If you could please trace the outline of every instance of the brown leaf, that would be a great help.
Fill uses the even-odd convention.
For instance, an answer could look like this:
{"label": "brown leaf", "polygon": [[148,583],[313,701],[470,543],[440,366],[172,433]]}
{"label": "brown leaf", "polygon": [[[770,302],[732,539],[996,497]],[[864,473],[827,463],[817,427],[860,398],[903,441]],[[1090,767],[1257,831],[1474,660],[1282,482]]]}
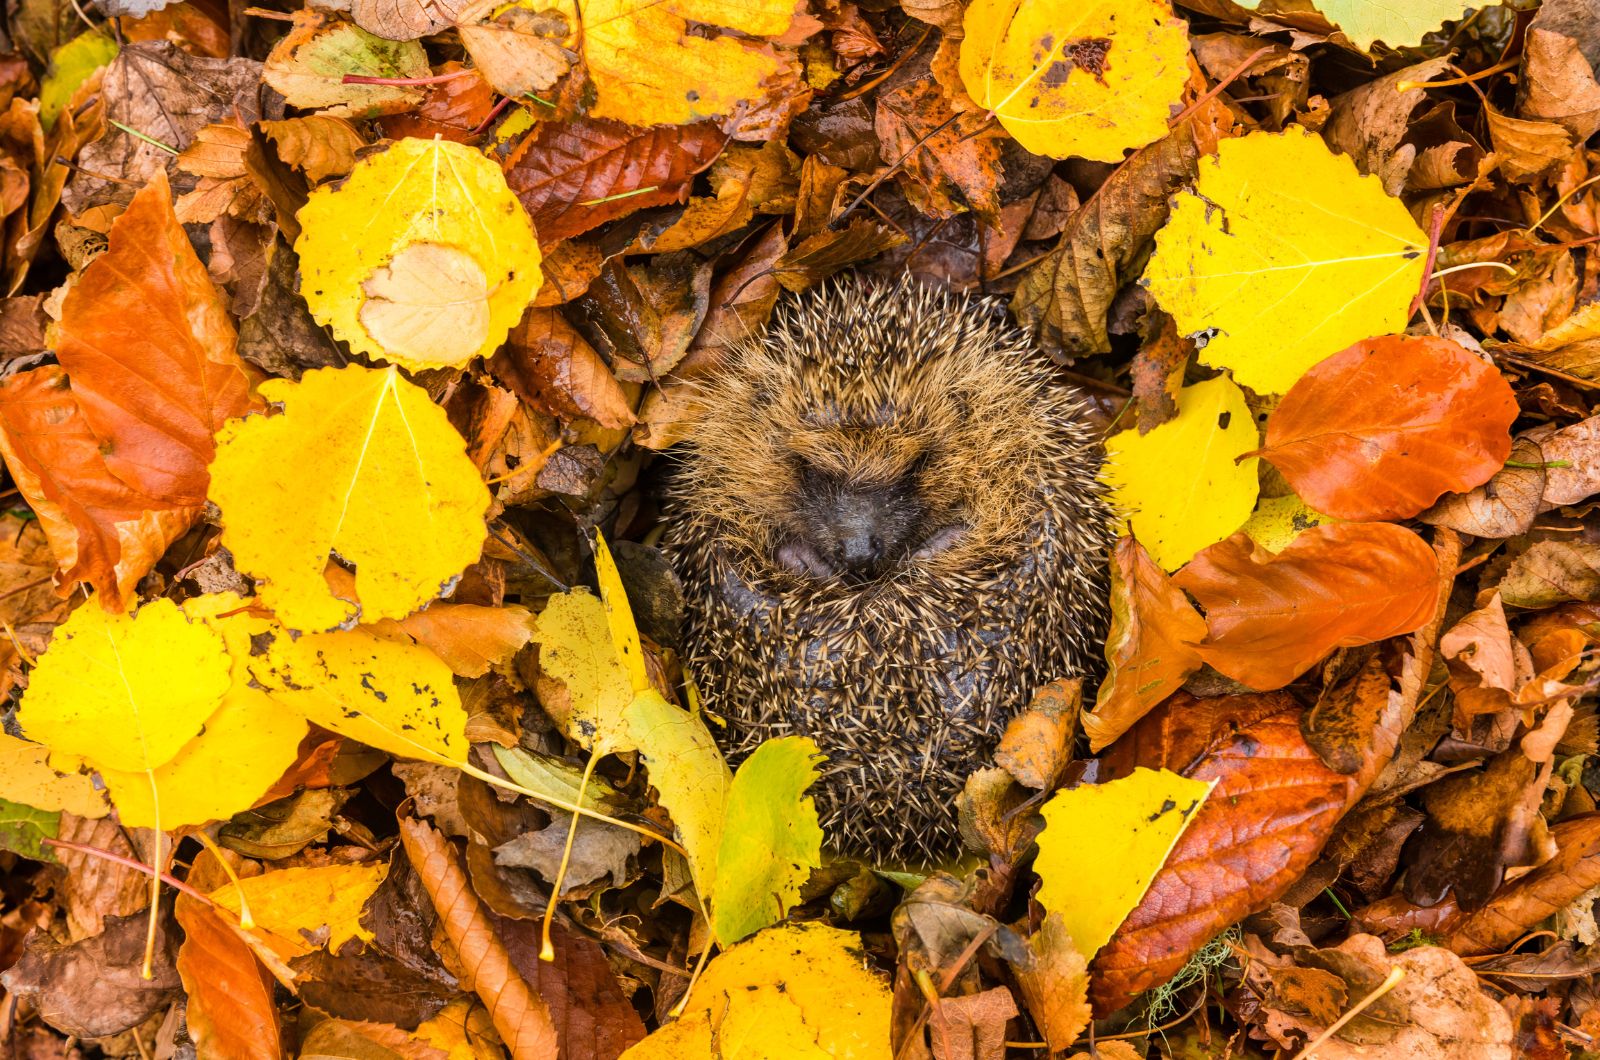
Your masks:
{"label": "brown leaf", "polygon": [[[497,12],[474,5],[474,9],[491,16],[480,22],[463,22],[456,27],[462,43],[479,71],[496,92],[512,98],[534,97],[548,103],[543,93],[556,86],[578,59],[578,55],[562,43],[570,31],[564,15],[514,4]],[[581,89],[574,79],[557,92],[558,99]],[[557,101],[552,117],[565,117],[571,110],[570,106]]]}
{"label": "brown leaf", "polygon": [[1600,546],[1581,540],[1548,540],[1536,542],[1511,561],[1499,585],[1500,594],[1506,604],[1516,607],[1536,609],[1570,601],[1588,602],[1600,600]]}
{"label": "brown leaf", "polygon": [[1008,723],[995,752],[995,760],[1023,785],[1038,790],[1049,790],[1072,758],[1072,745],[1082,707],[1082,678],[1060,678],[1037,690],[1027,709],[1013,717]]}
{"label": "brown leaf", "polygon": [[447,841],[434,828],[415,818],[400,819],[400,838],[440,917],[443,930],[455,950],[464,974],[463,985],[469,985],[489,1008],[493,1022],[513,1060],[553,1060],[558,1054],[558,1039],[546,1004],[518,973]]}
{"label": "brown leaf", "polygon": [[1433,507],[1417,516],[1421,521],[1475,536],[1489,538],[1507,538],[1526,532],[1531,527],[1539,509],[1547,478],[1541,449],[1537,441],[1523,436],[1513,442],[1508,463],[1485,483],[1466,493],[1447,494]]}
{"label": "brown leaf", "polygon": [[104,932],[65,946],[38,929],[29,935],[22,958],[0,977],[0,983],[14,996],[32,1002],[45,1022],[69,1035],[86,1038],[99,1038],[119,1033],[137,1025],[180,995],[180,980],[174,965],[176,934],[169,921],[159,933],[152,979],[141,977],[148,915],[140,913],[108,920]]}
{"label": "brown leaf", "polygon": [[219,912],[186,895],[178,896],[175,915],[185,934],[177,955],[176,966],[187,995],[186,1021],[200,1055],[242,1060],[278,1060],[283,1055],[274,996],[274,981]]}
{"label": "brown leaf", "polygon": [[1050,913],[1027,941],[1033,961],[1028,967],[1012,967],[1029,1014],[1053,1050],[1065,1050],[1091,1021],[1091,1011],[1087,1001],[1088,972],[1085,959],[1066,932],[1058,913]]}
{"label": "brown leaf", "polygon": [[352,18],[363,30],[388,40],[406,41],[434,34],[451,26],[468,4],[465,0],[354,0],[350,8]]}
{"label": "brown leaf", "polygon": [[1425,83],[1445,72],[1449,60],[1438,58],[1390,72],[1334,98],[1322,135],[1334,151],[1351,156],[1361,173],[1377,175],[1390,195],[1397,196],[1405,189],[1408,174],[1417,155],[1416,145],[1405,143],[1416,112],[1427,104]]}
{"label": "brown leaf", "polygon": [[1136,994],[1169,978],[1214,934],[1253,911],[1266,907],[1294,883],[1317,856],[1339,819],[1371,779],[1383,754],[1368,750],[1368,768],[1359,776],[1344,776],[1328,768],[1300,735],[1300,705],[1284,692],[1200,700],[1181,691],[1143,719],[1109,749],[1101,761],[1101,782],[1130,774],[1135,767],[1168,768],[1195,779],[1218,781],[1211,794],[1173,849],[1141,901],[1093,961],[1090,993],[1098,1016],[1115,1010]]}
{"label": "brown leaf", "polygon": [[1465,957],[1501,951],[1536,925],[1600,884],[1600,813],[1591,813],[1559,822],[1550,829],[1558,850],[1556,857],[1503,886],[1483,908],[1452,920],[1440,930],[1442,944]]}
{"label": "brown leaf", "polygon": [[1484,771],[1448,776],[1426,787],[1421,795],[1428,815],[1412,847],[1405,880],[1405,895],[1417,904],[1434,905],[1450,893],[1459,909],[1470,911],[1482,908],[1499,885],[1507,867],[1528,864],[1533,852],[1530,840],[1548,773],[1530,759],[1515,745],[1491,759]]}
{"label": "brown leaf", "polygon": [[330,1060],[449,1060],[449,1053],[418,1040],[397,1027],[380,1024],[337,1019],[328,1019],[316,1025],[301,1043],[301,1056]]}
{"label": "brown leaf", "polygon": [[1106,747],[1150,710],[1181,686],[1185,678],[1203,665],[1197,646],[1206,636],[1206,624],[1185,597],[1131,535],[1123,535],[1116,544],[1111,563],[1111,626],[1106,638],[1108,675],[1099,688],[1094,710],[1083,717],[1083,727],[1094,753]]}
{"label": "brown leaf", "polygon": [[532,308],[510,334],[506,344],[489,362],[489,371],[523,401],[551,415],[568,421],[583,416],[611,429],[629,428],[636,422],[627,397],[610,368],[578,330],[554,309]]}
{"label": "brown leaf", "polygon": [[[422,105],[415,110],[381,118],[378,124],[386,138],[399,139],[407,136],[428,139],[435,138],[466,143],[474,140],[474,132],[490,118],[495,102],[495,92],[479,70],[464,67],[453,61],[439,65],[434,76],[455,75],[430,87]],[[414,3],[418,0],[398,0]]]}
{"label": "brown leaf", "polygon": [[[1213,152],[1219,139],[1231,133],[1233,118],[1226,106],[1213,98],[1166,136],[1135,152],[1074,212],[1053,253],[1026,273],[1012,300],[1012,310],[1019,322],[1034,330],[1046,351],[1071,357],[1111,351],[1106,319],[1114,297],[1131,276],[1147,242],[1168,218],[1170,195],[1193,178],[1200,158]],[[1203,77],[1193,71],[1188,90],[1196,97],[1208,91]]]}
{"label": "brown leaf", "polygon": [[677,371],[681,375],[694,374],[691,366],[708,362],[764,330],[782,288],[772,268],[789,247],[781,225],[772,225],[752,241],[734,266],[716,277],[711,288],[706,315],[691,344],[689,354]]}
{"label": "brown leaf", "polygon": [[199,514],[199,507],[170,506],[131,488],[108,470],[100,439],[91,431],[60,367],[48,366],[0,380],[0,451],[20,492],[38,517],[56,558],[58,588],[64,591],[82,581],[94,586],[104,605],[118,607],[174,540],[183,534]]}
{"label": "brown leaf", "polygon": [[64,299],[56,352],[89,428],[105,442],[105,464],[113,475],[170,508],[205,504],[215,432],[230,418],[242,415],[250,405],[249,385],[235,350],[237,336],[223,298],[199,261],[173,211],[165,173],[159,173],[111,227],[109,249],[89,264]]}
{"label": "brown leaf", "polygon": [[1571,156],[1574,142],[1572,134],[1563,126],[1549,121],[1531,121],[1503,114],[1491,106],[1485,106],[1484,113],[1496,158],[1502,173],[1512,182],[1530,182]]}
{"label": "brown leaf", "polygon": [[935,1004],[929,1019],[933,1054],[936,1060],[1002,1060],[1006,1056],[1005,1031],[1007,1022],[1019,1013],[1009,990],[1001,985],[976,994],[942,998]]}
{"label": "brown leaf", "polygon": [[885,163],[900,162],[899,180],[913,206],[920,212],[940,219],[968,209],[991,216],[999,211],[1000,157],[1004,133],[980,113],[967,112],[958,117],[943,89],[928,72],[925,60],[912,60],[877,97],[875,125]]}
{"label": "brown leaf", "polygon": [[1267,552],[1242,533],[1202,550],[1172,581],[1195,597],[1206,612],[1209,637],[1199,650],[1203,658],[1219,671],[1256,689],[1281,688],[1336,648],[1370,643],[1418,630],[1436,614],[1439,575],[1433,553],[1420,537],[1394,524],[1343,523],[1309,527],[1278,555]]}
{"label": "brown leaf", "polygon": [[1325,688],[1315,705],[1302,716],[1301,731],[1308,744],[1328,767],[1343,775],[1354,775],[1367,765],[1371,735],[1389,700],[1390,680],[1379,655],[1375,652],[1368,658],[1365,666],[1344,680]]}
{"label": "brown leaf", "polygon": [[1580,143],[1600,129],[1600,87],[1591,58],[1600,48],[1600,31],[1594,23],[1593,12],[1586,0],[1561,0],[1542,6],[1527,29],[1523,53],[1523,76],[1519,79],[1518,116],[1524,119],[1555,122],[1567,128]]}
{"label": "brown leaf", "polygon": [[619,259],[609,262],[590,291],[573,305],[574,319],[590,341],[611,357],[612,369],[618,379],[625,382],[650,383],[671,371],[684,355],[708,308],[711,265],[688,251],[654,256],[648,264],[626,265]]}
{"label": "brown leaf", "polygon": [[276,145],[279,158],[285,163],[303,171],[314,185],[330,177],[348,175],[355,163],[355,152],[366,144],[354,125],[345,119],[316,114],[289,119],[260,122],[260,128]]}
{"label": "brown leaf", "polygon": [[569,122],[543,122],[515,149],[506,173],[507,182],[529,213],[542,244],[572,237],[641,209],[686,200],[693,176],[712,164],[727,138],[710,123],[641,129],[610,121],[580,119]]}
{"label": "brown leaf", "polygon": [[1520,412],[1511,388],[1496,369],[1451,340],[1421,336],[1385,336],[1360,342],[1310,368],[1292,387],[1268,420],[1265,447],[1254,453],[1273,463],[1311,508],[1341,519],[1366,520],[1402,519],[1418,514],[1449,491],[1460,492],[1479,486],[1502,468],[1512,446],[1509,428]]}
{"label": "brown leaf", "polygon": [[552,1020],[560,1036],[564,1060],[615,1060],[632,1045],[645,1037],[646,1029],[626,995],[604,951],[589,935],[567,928],[559,918],[552,926],[553,961],[539,960],[539,924],[532,920],[512,921],[490,913],[491,920],[505,943],[515,966],[548,1002]]}
{"label": "brown leaf", "polygon": [[778,281],[787,291],[800,292],[822,281],[840,270],[909,242],[904,234],[878,222],[860,217],[853,217],[845,227],[838,229],[826,228],[807,238],[782,255],[772,267]]}
{"label": "brown leaf", "polygon": [[270,213],[270,205],[246,166],[246,154],[252,141],[251,133],[235,120],[206,126],[197,132],[193,141],[174,161],[178,169],[201,178],[195,189],[180,196],[174,207],[177,219],[183,224],[208,223],[225,214],[253,221],[266,221]]}
{"label": "brown leaf", "polygon": [[438,1013],[460,992],[456,982],[441,970],[433,976],[381,950],[347,942],[336,955],[320,948],[292,958],[288,964],[294,974],[298,996],[308,1005],[337,1018],[398,1026],[409,1031]]}

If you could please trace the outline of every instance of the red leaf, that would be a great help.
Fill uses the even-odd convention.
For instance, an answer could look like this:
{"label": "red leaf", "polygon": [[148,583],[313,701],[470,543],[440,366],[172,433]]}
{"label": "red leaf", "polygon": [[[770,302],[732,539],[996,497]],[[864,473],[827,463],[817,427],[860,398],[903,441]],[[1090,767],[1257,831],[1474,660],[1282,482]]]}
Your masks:
{"label": "red leaf", "polygon": [[88,265],[64,299],[57,352],[88,427],[106,443],[104,460],[109,471],[132,488],[160,500],[159,508],[204,505],[216,431],[227,419],[244,414],[250,402],[248,381],[235,351],[237,335],[222,294],[211,281],[174,213],[165,172],[161,170],[111,226],[109,249]]}
{"label": "red leaf", "polygon": [[[473,139],[472,134],[491,114],[495,98],[494,90],[477,70],[467,70],[461,75],[429,86],[426,98],[417,110],[381,117],[377,123],[386,138],[399,139],[407,136],[430,139],[436,136],[446,140],[465,143]],[[437,77],[464,71],[462,64],[452,61],[440,65],[435,72]]]}
{"label": "red leaf", "polygon": [[1400,526],[1386,523],[1321,524],[1303,532],[1279,554],[1270,553],[1241,533],[1204,549],[1172,580],[1196,598],[1206,613],[1209,637],[1198,649],[1205,661],[1221,672],[1260,691],[1283,687],[1336,648],[1360,645],[1415,631],[1429,621],[1437,607],[1439,571],[1433,552],[1421,538]]}
{"label": "red leaf", "polygon": [[727,139],[711,124],[637,128],[617,122],[581,119],[572,122],[543,122],[517,149],[505,176],[532,219],[541,244],[571,237],[641,209],[685,200],[693,176],[711,164]]}
{"label": "red leaf", "polygon": [[274,982],[247,946],[217,912],[186,896],[178,896],[175,913],[186,934],[175,961],[187,995],[187,1024],[201,1056],[225,1056],[233,1060],[280,1060],[282,1050],[274,994]]}
{"label": "red leaf", "polygon": [[58,589],[66,589],[83,580],[93,585],[106,607],[115,609],[172,542],[184,533],[198,514],[199,507],[171,506],[134,489],[110,473],[98,439],[89,429],[65,374],[56,366],[48,366],[0,380],[0,452],[26,501],[38,516],[58,565]]}
{"label": "red leaf", "polygon": [[1365,340],[1317,364],[1292,387],[1268,421],[1266,446],[1256,454],[1273,463],[1310,507],[1341,519],[1378,520],[1409,518],[1429,507],[1444,493],[1467,491],[1485,482],[1503,466],[1511,447],[1510,427],[1519,411],[1512,389],[1497,370],[1456,343],[1440,338],[1391,335]]}
{"label": "red leaf", "polygon": [[1092,963],[1091,998],[1100,1017],[1175,974],[1201,946],[1223,928],[1275,900],[1305,872],[1329,837],[1335,823],[1370,780],[1374,770],[1364,770],[1360,776],[1344,776],[1327,767],[1301,737],[1299,703],[1283,692],[1199,700],[1181,691],[1134,726],[1101,760],[1101,781],[1124,777],[1136,767],[1172,769],[1194,779],[1219,781],[1140,902]]}

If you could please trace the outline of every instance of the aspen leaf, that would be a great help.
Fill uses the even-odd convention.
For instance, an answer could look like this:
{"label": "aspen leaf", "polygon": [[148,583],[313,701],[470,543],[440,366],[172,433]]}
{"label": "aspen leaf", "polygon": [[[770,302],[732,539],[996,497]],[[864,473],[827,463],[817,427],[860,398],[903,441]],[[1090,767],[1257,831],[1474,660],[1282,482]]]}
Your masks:
{"label": "aspen leaf", "polygon": [[1257,132],[1221,141],[1217,154],[1202,161],[1195,190],[1178,195],[1169,220],[1160,231],[1143,279],[1161,307],[1171,314],[1182,334],[1209,336],[1198,355],[1205,364],[1230,369],[1238,383],[1262,393],[1284,393],[1312,365],[1362,339],[1403,330],[1422,279],[1427,240],[1400,201],[1385,194],[1378,177],[1359,175],[1350,157],[1334,154],[1318,136],[1293,126],[1282,133]]}
{"label": "aspen leaf", "polygon": [[[219,432],[209,497],[222,509],[223,539],[239,569],[262,581],[261,598],[291,630],[322,631],[363,619],[400,618],[434,597],[480,555],[489,496],[446,413],[395,371],[352,366],[309,371],[298,382],[273,378],[259,388],[263,399],[283,406],[281,413],[232,421]],[[333,554],[355,566],[355,600],[335,595],[323,574]]]}
{"label": "aspen leaf", "polygon": [[170,599],[157,599],[132,616],[108,613],[98,606],[79,607],[55,633],[50,646],[35,666],[18,717],[25,734],[57,751],[83,756],[95,766],[145,774],[171,761],[216,710],[229,686],[229,661],[222,638],[203,623],[189,620]]}
{"label": "aspen leaf", "polygon": [[[241,890],[249,907],[257,929],[283,944],[295,955],[304,955],[324,946],[332,953],[351,940],[371,941],[374,935],[360,924],[361,909],[388,873],[386,862],[363,865],[336,865],[280,869],[227,884],[207,895],[214,903],[238,916]],[[307,943],[307,938],[320,938],[325,927],[327,936],[320,946]]]}
{"label": "aspen leaf", "polygon": [[729,788],[716,873],[717,889],[713,904],[712,926],[720,945],[726,947],[778,921],[801,899],[800,890],[814,868],[820,867],[822,834],[814,802],[803,794],[817,777],[818,746],[808,737],[792,736],[765,741],[741,764]]}
{"label": "aspen leaf", "polygon": [[[52,766],[50,748],[0,732],[0,799],[49,812],[65,811],[80,817],[97,818],[105,816],[108,811],[104,795],[97,791],[91,778],[75,771]],[[58,764],[65,765],[60,759],[72,757],[57,755]]]}
{"label": "aspen leaf", "polygon": [[613,119],[635,125],[682,124],[730,113],[741,103],[761,98],[763,81],[780,71],[773,48],[723,35],[702,36],[689,33],[689,21],[755,35],[780,35],[788,28],[796,6],[787,0],[729,3],[724,0],[677,0],[668,4],[647,0],[587,0],[582,4],[581,41],[587,67],[598,96],[589,116]]}
{"label": "aspen leaf", "polygon": [[977,0],[966,8],[958,69],[968,93],[982,107],[993,112],[1007,132],[1029,151],[1057,158],[1076,156],[1102,161],[1120,161],[1127,149],[1142,147],[1166,135],[1172,104],[1178,102],[1188,75],[1189,46],[1186,23],[1174,17],[1167,0]]}
{"label": "aspen leaf", "polygon": [[343,183],[316,188],[297,215],[303,230],[295,245],[301,266],[301,291],[314,317],[357,352],[389,360],[409,369],[462,366],[474,356],[492,354],[523,314],[542,282],[539,249],[528,216],[509,188],[499,166],[471,148],[451,141],[405,138],[359,160]]}
{"label": "aspen leaf", "polygon": [[46,810],[0,797],[0,850],[7,850],[35,860],[44,861],[57,860],[44,840],[59,838],[61,819],[61,810]]}
{"label": "aspen leaf", "polygon": [[448,667],[424,647],[382,639],[362,629],[291,637],[286,634],[273,637],[265,652],[252,667],[252,676],[278,700],[322,727],[399,756],[458,766],[466,761],[468,745],[464,733],[467,718]]}
{"label": "aspen leaf", "polygon": [[120,50],[118,43],[99,29],[89,29],[53,50],[40,87],[38,118],[45,133],[51,131],[62,110],[68,105],[77,89],[97,71],[116,58]]}
{"label": "aspen leaf", "polygon": [[875,1060],[890,1056],[890,994],[887,984],[873,971],[858,934],[815,922],[767,929],[714,958],[692,990],[683,1015],[622,1054],[623,1060],[710,1060],[714,1057],[782,1057],[786,1060]]}
{"label": "aspen leaf", "polygon": [[1060,917],[1062,927],[1085,958],[1090,958],[1110,939],[1129,912],[1138,906],[1150,883],[1208,795],[1214,782],[1189,779],[1171,771],[1139,768],[1127,776],[1104,784],[1086,784],[1055,794],[1041,809],[1046,825],[1038,840],[1039,853],[1035,868],[1041,878],[1038,900],[1048,913]]}
{"label": "aspen leaf", "polygon": [[1226,537],[1248,518],[1258,494],[1256,459],[1236,460],[1256,448],[1260,440],[1242,391],[1227,378],[1219,377],[1182,389],[1177,396],[1178,413],[1174,418],[1141,436],[1133,427],[1106,440],[1108,459],[1101,475],[1112,488],[1114,505],[1127,516],[1133,531],[1149,553],[1167,572],[1179,568],[1202,548]]}

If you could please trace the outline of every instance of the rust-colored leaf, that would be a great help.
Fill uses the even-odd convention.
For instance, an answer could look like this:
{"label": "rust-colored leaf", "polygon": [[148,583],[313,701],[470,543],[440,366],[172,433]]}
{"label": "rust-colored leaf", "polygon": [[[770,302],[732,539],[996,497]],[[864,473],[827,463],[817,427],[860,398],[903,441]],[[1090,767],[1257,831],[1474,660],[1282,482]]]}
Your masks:
{"label": "rust-colored leaf", "polygon": [[464,975],[463,984],[471,987],[488,1007],[495,1027],[513,1060],[553,1060],[558,1054],[558,1040],[547,1006],[518,973],[451,847],[441,833],[417,818],[402,818],[399,823],[402,843],[440,917],[441,926],[455,950]]}
{"label": "rust-colored leaf", "polygon": [[1365,340],[1315,365],[1290,389],[1268,421],[1265,447],[1255,453],[1274,464],[1311,508],[1341,519],[1378,520],[1409,518],[1429,507],[1444,493],[1467,491],[1485,482],[1502,467],[1511,449],[1510,427],[1519,410],[1510,386],[1495,368],[1452,341],[1433,337],[1392,335]]}
{"label": "rust-colored leaf", "polygon": [[218,911],[180,894],[174,912],[185,933],[175,961],[187,995],[187,1024],[201,1057],[226,1057],[230,1060],[278,1060],[283,1055],[274,996],[274,981]]}
{"label": "rust-colored leaf", "polygon": [[1131,535],[1124,535],[1118,542],[1112,558],[1110,595],[1112,619],[1106,642],[1108,676],[1100,685],[1094,710],[1082,718],[1092,752],[1103,749],[1181,685],[1186,677],[1203,665],[1197,646],[1206,636],[1206,624],[1185,597]]}
{"label": "rust-colored leaf", "polygon": [[[495,91],[477,70],[465,69],[458,62],[447,62],[436,69],[435,76],[456,75],[431,86],[421,106],[413,111],[382,117],[378,124],[387,138],[396,139],[408,136],[430,139],[434,137],[465,143],[474,139],[473,133],[489,116],[494,105]],[[419,9],[427,5],[412,4]]]}
{"label": "rust-colored leaf", "polygon": [[633,1044],[645,1038],[646,1028],[627,998],[602,948],[587,935],[565,928],[559,919],[552,926],[553,961],[539,960],[540,930],[536,920],[513,920],[489,914],[516,966],[547,1002],[567,1060],[615,1060]]}
{"label": "rust-colored leaf", "polygon": [[1435,614],[1439,574],[1434,554],[1419,536],[1393,524],[1322,524],[1306,530],[1279,554],[1270,553],[1239,533],[1200,552],[1173,580],[1197,599],[1206,613],[1209,637],[1199,650],[1205,661],[1221,672],[1255,689],[1270,690],[1286,685],[1334,649],[1373,642],[1419,629]]}
{"label": "rust-colored leaf", "polygon": [[60,367],[47,366],[0,380],[0,451],[17,486],[39,518],[57,562],[57,589],[63,591],[83,581],[93,586],[106,607],[117,608],[173,541],[186,531],[200,511],[199,506],[170,506],[131,487],[109,471],[98,438],[90,429]]}
{"label": "rust-colored leaf", "polygon": [[[1282,692],[1201,700],[1181,691],[1130,729],[1101,760],[1101,780],[1126,776],[1136,767],[1167,768],[1198,780],[1216,780],[1218,784],[1174,848],[1143,899],[1093,961],[1090,994],[1098,1016],[1116,1010],[1135,995],[1169,978],[1214,934],[1281,895],[1313,862],[1338,820],[1371,779],[1373,768],[1345,777],[1326,766],[1300,735],[1301,708],[1294,698]],[[1374,766],[1382,755],[1369,753]]]}
{"label": "rust-colored leaf", "polygon": [[531,308],[510,335],[507,343],[489,362],[490,371],[522,400],[543,412],[566,420],[585,416],[605,427],[616,429],[630,427],[636,422],[627,397],[610,368],[578,330],[554,309]]}
{"label": "rust-colored leaf", "polygon": [[87,425],[105,444],[105,465],[116,478],[171,507],[204,505],[209,478],[207,468],[215,451],[213,435],[228,419],[243,414],[250,402],[248,383],[235,349],[237,335],[225,300],[198,259],[174,213],[165,173],[161,171],[112,225],[109,250],[87,266],[64,300],[57,351]]}
{"label": "rust-colored leaf", "polygon": [[481,677],[493,666],[508,663],[513,655],[526,644],[531,635],[530,615],[526,609],[513,604],[498,608],[466,604],[438,603],[397,621],[386,619],[370,627],[381,635],[419,643],[436,655],[456,674],[463,677]]}
{"label": "rust-colored leaf", "polygon": [[693,176],[711,164],[727,140],[711,123],[639,128],[612,121],[581,119],[571,122],[543,122],[518,147],[506,172],[507,181],[533,220],[541,245],[574,236],[641,209],[682,201],[687,197]]}

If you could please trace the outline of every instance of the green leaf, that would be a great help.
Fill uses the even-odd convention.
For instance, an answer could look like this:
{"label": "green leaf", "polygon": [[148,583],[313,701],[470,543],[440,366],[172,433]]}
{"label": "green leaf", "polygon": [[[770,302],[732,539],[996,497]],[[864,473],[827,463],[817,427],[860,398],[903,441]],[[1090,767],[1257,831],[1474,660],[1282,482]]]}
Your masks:
{"label": "green leaf", "polygon": [[120,51],[117,43],[97,30],[88,30],[53,51],[48,68],[41,83],[39,120],[44,131],[49,132],[77,89],[96,71],[111,62]]}
{"label": "green leaf", "polygon": [[717,888],[711,921],[719,944],[725,947],[782,919],[800,900],[800,891],[813,869],[819,867],[822,833],[813,800],[803,794],[817,778],[818,747],[809,737],[792,736],[766,741],[741,765],[729,788],[716,871]]}
{"label": "green leaf", "polygon": [[659,793],[659,802],[671,814],[678,840],[687,851],[690,869],[702,899],[716,894],[717,866],[723,831],[723,815],[733,777],[701,718],[667,702],[658,692],[650,690],[639,693],[627,710],[628,735],[644,759],[651,783]]}
{"label": "green leaf", "polygon": [[34,860],[55,861],[54,856],[41,840],[47,838],[57,838],[59,834],[60,812],[42,810],[23,804],[0,799],[0,848]]}

